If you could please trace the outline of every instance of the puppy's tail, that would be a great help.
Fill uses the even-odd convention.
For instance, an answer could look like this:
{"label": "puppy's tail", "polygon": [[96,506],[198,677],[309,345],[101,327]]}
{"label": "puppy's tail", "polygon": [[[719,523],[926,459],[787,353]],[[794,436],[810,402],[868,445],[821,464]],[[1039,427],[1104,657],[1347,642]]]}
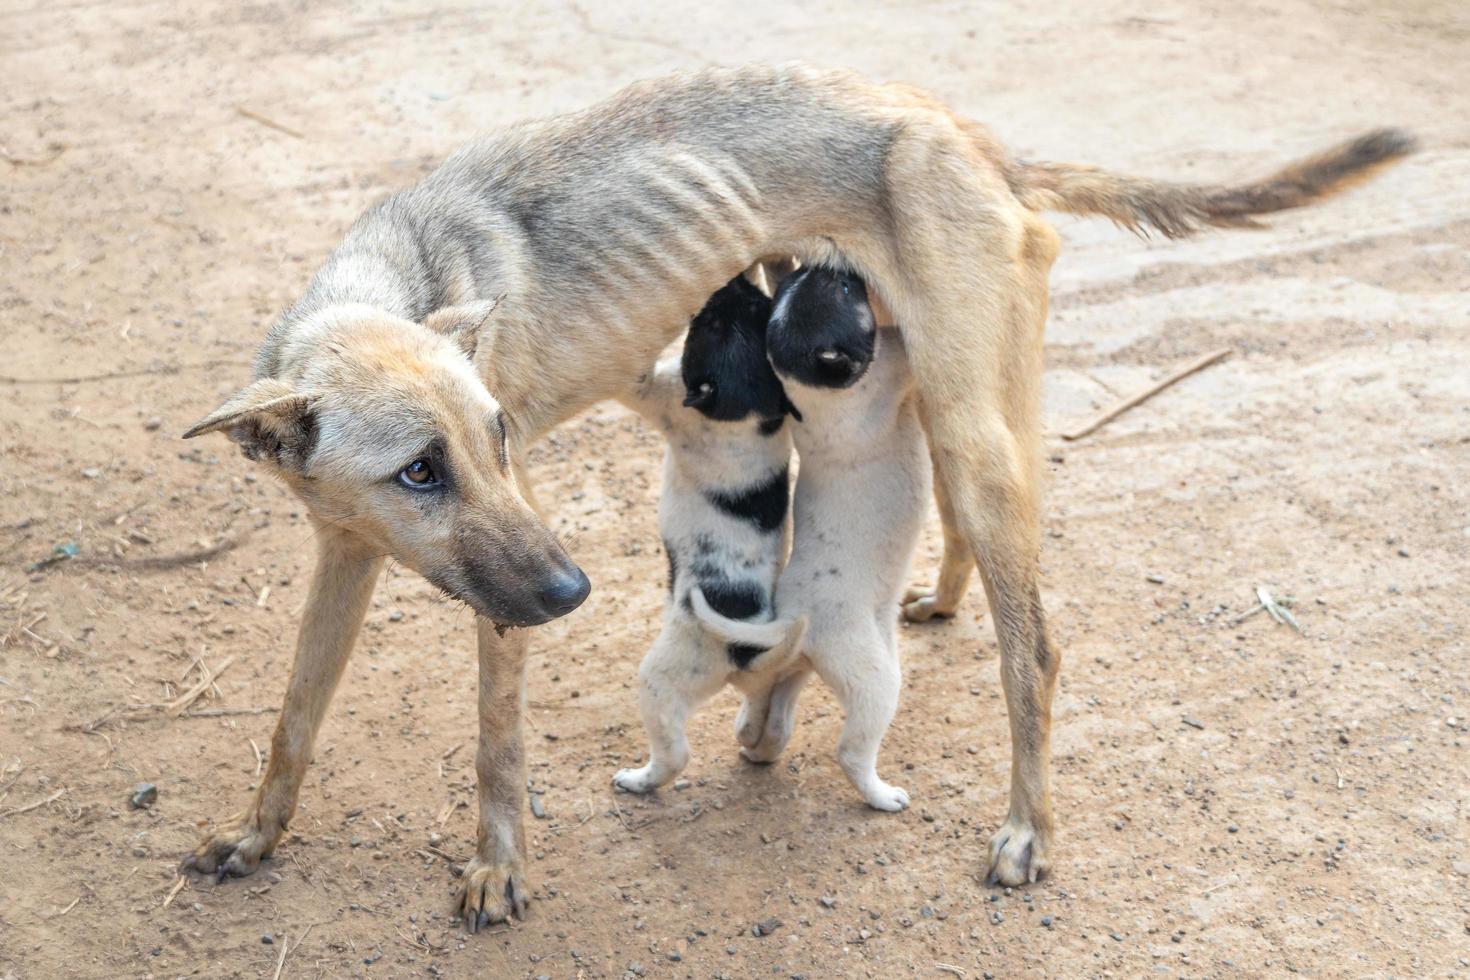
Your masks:
{"label": "puppy's tail", "polygon": [[808,618],[804,615],[792,620],[775,620],[757,623],[729,618],[714,610],[709,604],[698,585],[692,587],[689,596],[691,611],[704,629],[725,643],[744,648],[749,652],[749,659],[780,647],[787,651],[799,649],[808,625]]}
{"label": "puppy's tail", "polygon": [[1305,206],[1357,185],[1416,150],[1416,140],[1405,131],[1387,128],[1370,132],[1289,165],[1260,180],[1240,185],[1187,185],[1116,174],[1085,166],[1042,162],[1012,161],[1006,168],[1007,181],[1020,203],[1033,210],[1053,210],[1082,215],[1099,215],[1143,236],[1154,230],[1171,239],[1188,236],[1204,226],[1260,227],[1254,216]]}

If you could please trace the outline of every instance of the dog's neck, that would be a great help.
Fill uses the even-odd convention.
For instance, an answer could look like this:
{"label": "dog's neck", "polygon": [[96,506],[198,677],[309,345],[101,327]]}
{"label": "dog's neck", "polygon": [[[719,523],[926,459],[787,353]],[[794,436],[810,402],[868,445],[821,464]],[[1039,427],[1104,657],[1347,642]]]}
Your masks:
{"label": "dog's neck", "polygon": [[420,185],[386,199],[362,215],[316,273],[300,298],[277,318],[256,356],[255,377],[287,377],[292,369],[289,362],[326,338],[323,328],[341,308],[362,307],[419,324],[437,309],[494,297],[508,277],[507,256],[515,256],[517,249],[496,247],[505,239],[504,218],[467,200],[460,212],[463,219],[446,229],[403,220],[403,215],[426,211],[419,199],[424,193]]}

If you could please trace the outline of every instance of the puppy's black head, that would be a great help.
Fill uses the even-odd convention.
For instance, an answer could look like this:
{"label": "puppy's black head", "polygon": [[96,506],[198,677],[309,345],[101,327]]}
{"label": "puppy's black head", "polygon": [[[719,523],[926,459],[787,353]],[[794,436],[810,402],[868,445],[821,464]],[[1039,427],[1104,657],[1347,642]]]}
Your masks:
{"label": "puppy's black head", "polygon": [[781,419],[787,407],[784,392],[769,363],[766,352],[766,329],[773,301],[742,276],[738,276],[711,296],[701,311],[692,319],[684,347],[681,370],[686,392],[684,404],[717,421],[737,421],[753,415],[762,420]]}
{"label": "puppy's black head", "polygon": [[778,290],[767,335],[768,354],[777,371],[811,387],[846,388],[861,379],[874,357],[876,328],[863,280],[855,274],[819,266],[805,267],[786,279]]}

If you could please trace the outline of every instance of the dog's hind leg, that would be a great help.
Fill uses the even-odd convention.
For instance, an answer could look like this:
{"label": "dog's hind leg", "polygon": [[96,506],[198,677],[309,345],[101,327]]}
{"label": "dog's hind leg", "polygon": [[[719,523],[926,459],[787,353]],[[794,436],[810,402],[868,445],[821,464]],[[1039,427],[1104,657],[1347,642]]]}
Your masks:
{"label": "dog's hind leg", "polygon": [[[788,743],[794,731],[798,699],[802,689],[811,676],[811,671],[804,668],[783,678],[762,695],[751,695],[752,699],[762,698],[763,721],[760,727],[752,732],[746,732],[743,724],[737,734],[742,746],[741,754],[747,761],[758,764],[769,764],[777,759]],[[745,739],[753,735],[754,741],[748,744]]]}
{"label": "dog's hind leg", "polygon": [[262,857],[270,855],[295,811],[298,795],[322,719],[353,648],[383,561],[354,535],[326,524],[317,532],[317,562],[297,640],[296,654],[281,712],[270,745],[269,764],[250,808],[209,836],[182,862],[182,868],[222,877],[252,874]]}
{"label": "dog's hind leg", "polygon": [[1039,488],[1040,390],[1049,269],[1057,251],[1057,236],[1044,222],[1018,205],[995,168],[952,122],[932,119],[913,125],[891,150],[887,164],[896,232],[894,305],[918,391],[931,453],[960,530],[969,542],[985,585],[998,638],[1012,744],[1011,812],[991,841],[988,878],[1012,886],[1034,881],[1049,868],[1053,831],[1050,777],[1050,726],[1059,657],[1046,632],[1039,589]]}
{"label": "dog's hind leg", "polygon": [[524,811],[526,784],[522,722],[529,637],[525,629],[501,633],[494,623],[482,618],[477,619],[479,672],[477,702],[479,730],[476,761],[478,814],[476,853],[463,869],[454,905],[471,932],[493,923],[524,917],[531,893],[525,877]]}
{"label": "dog's hind leg", "polygon": [[650,744],[650,761],[642,767],[621,770],[613,777],[614,786],[623,791],[641,794],[650,792],[676,777],[687,766],[690,756],[685,726],[692,711],[719,691],[725,681],[730,666],[716,657],[704,658],[706,641],[698,626],[667,624],[640,666],[640,707]]}
{"label": "dog's hind leg", "polygon": [[830,687],[844,710],[845,719],[837,750],[838,764],[870,807],[895,813],[907,807],[910,799],[905,789],[887,783],[877,774],[877,758],[882,740],[898,707],[902,681],[897,652],[891,632],[887,636],[869,621],[834,638],[823,637],[822,649],[808,652],[817,672]]}
{"label": "dog's hind leg", "polygon": [[933,483],[943,534],[943,555],[936,587],[913,587],[906,592],[901,604],[904,618],[911,622],[924,622],[936,617],[948,618],[954,615],[968,588],[975,563],[970,545],[956,519],[953,507],[937,471]]}

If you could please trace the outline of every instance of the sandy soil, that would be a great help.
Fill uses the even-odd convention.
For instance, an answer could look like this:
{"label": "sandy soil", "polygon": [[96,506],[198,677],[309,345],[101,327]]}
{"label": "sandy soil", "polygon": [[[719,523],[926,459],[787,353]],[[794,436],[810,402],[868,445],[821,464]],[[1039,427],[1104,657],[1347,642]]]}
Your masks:
{"label": "sandy soil", "polygon": [[[835,4],[650,5],[444,6],[124,2],[53,4],[8,0],[0,11],[0,375],[0,976],[709,976],[1458,975],[1470,968],[1470,701],[1465,630],[1470,519],[1470,129],[1464,85],[1470,25],[1463,3],[1158,2],[1142,17],[1124,3],[896,4],[849,16]],[[664,568],[653,523],[659,440],[620,408],[589,413],[536,452],[534,471],[597,589],[583,609],[539,632],[531,673],[531,779],[545,818],[529,820],[537,901],[528,922],[469,938],[449,919],[451,871],[472,845],[473,626],[402,569],[388,573],[323,736],[290,839],[254,879],[176,885],[175,864],[206,825],[243,805],[282,692],[313,545],[299,506],[218,439],[185,445],[176,435],[243,381],[254,345],[357,212],[484,126],[585,104],[626,81],[681,66],[794,56],[929,86],[1023,153],[1187,178],[1239,176],[1374,124],[1401,123],[1424,136],[1424,153],[1351,196],[1253,233],[1218,233],[1184,244],[1142,243],[1101,224],[1063,221],[1047,379],[1047,426],[1054,434],[1202,352],[1227,345],[1237,353],[1078,444],[1051,437],[1043,586],[1065,663],[1056,709],[1057,874],[1032,889],[988,890],[977,880],[984,843],[1005,811],[1008,743],[993,634],[977,595],[954,623],[904,629],[907,693],[883,755],[915,797],[899,817],[864,811],[830,757],[840,716],[828,695],[814,692],[785,762],[756,770],[735,755],[729,694],[696,719],[690,787],[641,801],[612,796],[610,774],[643,754],[634,669],[655,631]],[[1295,597],[1302,634],[1248,611],[1258,584]],[[189,717],[132,705],[167,703],[200,680],[196,659],[220,675]],[[223,543],[238,545],[204,563],[158,560]],[[79,556],[33,573],[27,567],[69,541]],[[151,810],[127,805],[138,781],[159,786]],[[915,575],[932,570],[938,538],[930,526]]]}

